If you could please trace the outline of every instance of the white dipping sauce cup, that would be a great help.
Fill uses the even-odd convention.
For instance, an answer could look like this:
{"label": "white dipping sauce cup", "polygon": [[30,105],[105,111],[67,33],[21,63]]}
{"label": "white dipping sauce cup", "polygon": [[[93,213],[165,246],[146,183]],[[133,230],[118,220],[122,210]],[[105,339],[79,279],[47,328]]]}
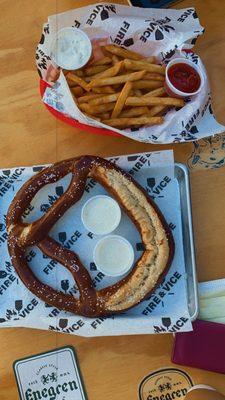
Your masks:
{"label": "white dipping sauce cup", "polygon": [[91,56],[92,52],[92,46],[91,42],[89,38],[85,32],[79,29],[71,27],[67,27],[59,30],[56,34],[51,46],[50,56],[53,62],[58,66],[64,69],[69,70],[75,70],[80,68],[87,64]]}
{"label": "white dipping sauce cup", "polygon": [[93,257],[95,265],[99,271],[108,276],[114,277],[118,276],[123,275],[128,272],[131,268],[133,264],[134,260],[134,251],[132,246],[126,239],[121,236],[115,235],[109,235],[99,240],[94,249]]}
{"label": "white dipping sauce cup", "polygon": [[[168,94],[168,95],[183,98],[193,96],[199,93],[201,90],[203,86],[204,82],[204,78],[202,73],[199,67],[194,63],[188,59],[182,58],[175,58],[168,63],[166,67],[166,71],[165,88]],[[171,67],[176,64],[180,64],[180,63],[189,65],[191,67],[196,70],[199,76],[201,81],[198,90],[194,92],[188,93],[181,91],[174,86],[171,82],[168,76],[168,72],[170,68]]]}
{"label": "white dipping sauce cup", "polygon": [[81,217],[83,224],[87,230],[95,234],[100,235],[106,235],[114,231],[118,226],[121,220],[121,210],[117,202],[112,198],[108,196],[104,195],[98,195],[89,199],[84,205],[81,212]]}

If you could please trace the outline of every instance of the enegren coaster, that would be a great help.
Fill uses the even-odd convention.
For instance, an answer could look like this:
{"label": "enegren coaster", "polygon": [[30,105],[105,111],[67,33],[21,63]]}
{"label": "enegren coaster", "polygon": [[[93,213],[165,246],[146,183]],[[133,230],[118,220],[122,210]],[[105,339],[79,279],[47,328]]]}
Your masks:
{"label": "enegren coaster", "polygon": [[15,361],[13,367],[21,400],[30,400],[43,399],[47,398],[53,400],[87,400],[84,390],[78,365],[75,353],[72,347],[68,346]]}

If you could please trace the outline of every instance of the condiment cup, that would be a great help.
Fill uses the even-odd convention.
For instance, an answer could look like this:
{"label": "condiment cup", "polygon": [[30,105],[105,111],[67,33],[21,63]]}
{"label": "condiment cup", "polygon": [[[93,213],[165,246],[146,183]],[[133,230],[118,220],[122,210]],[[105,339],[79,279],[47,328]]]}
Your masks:
{"label": "condiment cup", "polygon": [[99,240],[94,249],[93,255],[93,259],[97,269],[105,275],[113,277],[120,276],[126,274],[131,268],[133,264],[134,260],[134,251],[132,246],[128,240],[121,236],[117,235],[108,235]]}
{"label": "condiment cup", "polygon": [[[92,53],[92,45],[91,41],[86,33],[80,29],[72,27],[66,27],[58,30],[53,41],[52,40],[50,55],[53,62],[58,66],[66,70],[76,70],[86,65],[90,58]],[[64,46],[65,51],[65,46],[72,45],[72,40],[80,36],[82,39],[86,47],[86,51],[85,58],[83,52],[83,59],[80,61],[78,57],[74,57],[74,64],[73,61],[73,56],[71,56],[70,62],[66,63],[66,56],[59,57],[59,46],[57,45],[57,41],[64,36],[65,41]],[[80,48],[78,45],[78,49]]]}
{"label": "condiment cup", "polygon": [[[202,72],[198,66],[190,60],[185,58],[175,58],[168,63],[166,67],[166,71],[165,88],[168,95],[175,97],[179,97],[183,98],[193,96],[199,93],[201,90],[203,86],[204,82],[204,78]],[[181,91],[175,87],[174,86],[171,82],[168,76],[168,72],[170,68],[171,67],[176,64],[180,64],[180,63],[189,65],[190,66],[197,71],[197,72],[200,77],[201,82],[199,88],[194,92],[189,93]]]}
{"label": "condiment cup", "polygon": [[98,195],[92,197],[86,201],[82,208],[81,215],[81,219],[83,224],[87,230],[97,235],[106,235],[112,232],[117,228],[120,223],[121,219],[121,210],[117,202],[112,198],[106,195]]}

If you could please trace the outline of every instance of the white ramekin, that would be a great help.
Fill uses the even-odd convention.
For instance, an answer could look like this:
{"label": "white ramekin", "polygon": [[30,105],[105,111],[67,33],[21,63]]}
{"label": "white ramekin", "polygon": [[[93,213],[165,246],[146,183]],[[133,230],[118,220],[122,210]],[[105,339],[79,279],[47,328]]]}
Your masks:
{"label": "white ramekin", "polygon": [[[181,98],[193,96],[199,93],[201,90],[203,86],[204,82],[204,78],[202,73],[199,67],[191,61],[189,59],[183,58],[175,58],[168,63],[166,67],[166,71],[165,88],[167,92],[170,96],[181,97],[183,97]],[[170,67],[179,63],[181,63],[189,65],[197,71],[200,77],[201,82],[199,87],[197,91],[190,93],[183,92],[174,87],[170,80],[168,76],[168,71]]]}
{"label": "white ramekin", "polygon": [[[93,255],[93,259],[97,269],[105,275],[113,277],[120,276],[126,274],[131,268],[134,262],[134,251],[132,246],[129,241],[124,238],[124,237],[117,235],[109,235],[99,240],[94,249]],[[116,247],[116,243],[117,241],[124,244],[124,251],[126,247],[129,253],[129,256],[126,262],[126,265],[120,268],[119,270],[115,271],[113,266],[107,266],[106,268],[105,263],[103,258],[101,261],[100,251],[103,245],[105,247],[105,251],[107,251],[107,241],[109,244],[109,239],[111,242],[111,246],[113,241],[115,241],[114,245],[115,253],[118,257],[118,251]]]}
{"label": "white ramekin", "polygon": [[[51,44],[50,55],[53,62],[58,66],[66,70],[76,70],[83,67],[85,65],[86,65],[90,58],[92,53],[92,45],[91,41],[88,36],[83,30],[73,27],[68,27],[58,30]],[[56,47],[56,43],[60,35],[66,32],[67,32],[68,36],[68,38],[71,38],[74,33],[78,34],[84,38],[87,44],[87,55],[83,62],[79,64],[78,62],[74,63],[74,65],[70,65],[68,68],[68,65],[61,63],[61,65],[59,65],[58,59],[56,54],[54,50],[57,46]]]}
{"label": "white ramekin", "polygon": [[[83,224],[87,230],[95,234],[100,235],[105,235],[109,234],[115,230],[118,226],[120,224],[121,218],[121,210],[117,202],[112,198],[108,196],[104,195],[98,195],[92,197],[83,205],[81,213],[81,219]],[[87,220],[87,216],[85,215],[88,209],[91,211],[91,203],[96,200],[102,201],[100,200],[103,199],[107,199],[110,205],[110,202],[113,205],[114,219],[110,225],[108,225],[104,230],[104,226],[103,228],[105,218],[104,214],[100,215],[99,218],[100,227],[93,227],[95,226],[89,224]],[[102,229],[101,226],[101,221],[102,223]]]}

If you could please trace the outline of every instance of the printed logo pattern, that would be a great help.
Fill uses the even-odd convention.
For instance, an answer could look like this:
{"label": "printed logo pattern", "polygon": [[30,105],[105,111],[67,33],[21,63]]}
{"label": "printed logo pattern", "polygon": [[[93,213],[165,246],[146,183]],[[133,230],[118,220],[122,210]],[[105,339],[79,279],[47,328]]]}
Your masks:
{"label": "printed logo pattern", "polygon": [[164,368],[151,373],[143,379],[139,387],[139,400],[153,400],[166,399],[170,400],[175,399],[179,399],[184,400],[186,395],[188,391],[193,385],[192,379],[190,377],[187,373],[178,369],[172,368]]}
{"label": "printed logo pattern", "polygon": [[217,169],[225,165],[225,135],[224,134],[220,135],[216,135],[213,137],[203,139],[199,141],[193,142],[193,149],[191,154],[188,160],[188,165],[190,169]]}
{"label": "printed logo pattern", "polygon": [[77,363],[72,347],[65,347],[45,353],[36,355],[25,359],[19,360],[14,363],[14,371],[21,400],[40,400],[48,398],[50,400],[85,400],[86,398],[83,388]]}

